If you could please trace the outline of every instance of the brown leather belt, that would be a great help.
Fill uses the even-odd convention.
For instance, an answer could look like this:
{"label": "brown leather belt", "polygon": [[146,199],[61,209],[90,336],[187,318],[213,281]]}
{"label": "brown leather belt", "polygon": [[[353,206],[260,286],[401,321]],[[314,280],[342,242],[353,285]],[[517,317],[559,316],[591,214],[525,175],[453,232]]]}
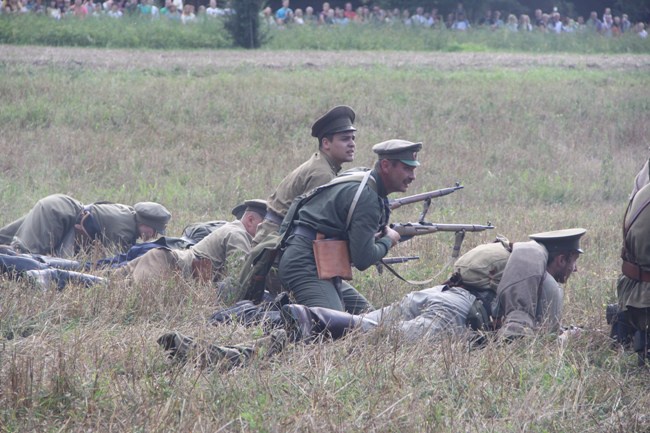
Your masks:
{"label": "brown leather belt", "polygon": [[622,263],[622,273],[627,277],[636,281],[645,282],[650,282],[650,271],[645,271],[638,265],[630,262],[624,261]]}

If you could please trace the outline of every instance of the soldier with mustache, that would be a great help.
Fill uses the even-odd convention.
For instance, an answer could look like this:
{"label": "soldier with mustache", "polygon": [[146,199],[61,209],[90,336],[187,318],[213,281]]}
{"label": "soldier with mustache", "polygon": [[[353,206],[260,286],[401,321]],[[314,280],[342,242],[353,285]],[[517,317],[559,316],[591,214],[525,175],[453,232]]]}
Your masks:
{"label": "soldier with mustache", "polygon": [[[422,144],[403,140],[393,139],[374,145],[373,150],[379,157],[372,171],[344,173],[303,200],[294,217],[284,253],[280,261],[279,271],[283,286],[293,293],[297,303],[312,307],[323,307],[356,314],[373,309],[371,303],[343,279],[352,279],[350,262],[359,270],[364,270],[376,263],[387,254],[388,250],[398,243],[400,235],[388,226],[389,208],[387,196],[394,192],[404,192],[415,178],[415,169],[419,164],[416,153],[421,150]],[[326,245],[337,245],[333,243],[327,244],[327,240],[347,243],[333,257],[328,250],[320,250],[318,243],[324,241]],[[337,274],[322,271],[331,260],[338,261],[335,272],[345,271]]]}

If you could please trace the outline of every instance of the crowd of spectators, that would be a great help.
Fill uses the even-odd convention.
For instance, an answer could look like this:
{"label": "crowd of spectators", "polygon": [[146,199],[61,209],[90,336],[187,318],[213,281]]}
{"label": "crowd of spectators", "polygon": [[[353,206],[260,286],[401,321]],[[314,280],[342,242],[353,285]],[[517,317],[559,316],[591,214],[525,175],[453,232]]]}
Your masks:
{"label": "crowd of spectators", "polygon": [[[343,8],[333,7],[326,1],[317,13],[310,5],[303,10],[290,8],[290,0],[283,0],[281,7],[274,12],[269,6],[260,13],[262,23],[269,27],[281,29],[296,25],[331,26],[341,26],[366,23],[467,31],[473,28],[497,30],[502,29],[509,32],[530,32],[559,33],[590,32],[612,37],[620,36],[625,33],[635,33],[646,39],[648,35],[645,24],[641,22],[633,24],[625,13],[614,15],[610,8],[606,8],[600,17],[596,11],[592,11],[586,21],[582,15],[574,18],[561,14],[557,7],[548,13],[536,8],[532,17],[525,15],[503,14],[498,10],[486,10],[484,16],[471,24],[461,2],[447,15],[441,14],[436,7],[426,12],[422,6],[413,10],[396,8],[385,10],[378,6],[363,5],[356,8],[348,1]],[[138,16],[155,19],[163,18],[187,24],[198,20],[222,17],[236,12],[227,4],[219,6],[216,0],[209,0],[208,7],[200,6],[196,12],[192,3],[183,4],[183,0],[164,0],[164,6],[159,7],[158,0],[107,0],[100,2],[89,0],[1,0],[2,4],[1,14],[13,14],[30,13],[47,15],[57,19],[68,17],[84,18],[90,16],[120,18],[124,16]]]}
{"label": "crowd of spectators", "polygon": [[58,20],[69,17],[79,18],[94,17],[102,17],[121,18],[125,16],[137,16],[145,18],[158,19],[162,18],[180,22],[185,24],[197,21],[197,16],[210,17],[224,16],[232,13],[231,9],[217,7],[217,0],[210,0],[209,7],[200,6],[197,13],[194,5],[189,3],[183,4],[183,0],[164,0],[164,4],[161,8],[157,0],[107,0],[103,1],[83,0],[1,0],[2,4],[1,14],[5,15],[14,14],[25,14],[29,13],[49,16]]}
{"label": "crowd of spectators", "polygon": [[452,12],[442,15],[436,7],[426,12],[423,7],[417,7],[414,11],[396,8],[385,10],[378,6],[361,5],[355,9],[349,1],[343,8],[332,8],[328,2],[324,2],[320,12],[316,12],[310,5],[303,10],[299,8],[292,10],[290,6],[290,0],[283,0],[282,5],[275,13],[267,6],[262,13],[263,22],[268,26],[282,28],[293,25],[347,25],[351,23],[363,24],[367,23],[397,25],[465,31],[475,28],[497,30],[502,29],[512,32],[522,32],[567,33],[589,31],[607,36],[618,36],[624,33],[633,32],[644,38],[648,37],[644,23],[640,22],[633,25],[630,21],[627,14],[613,15],[610,7],[606,8],[601,19],[594,10],[586,21],[582,15],[574,19],[568,16],[562,16],[556,7],[546,14],[540,9],[536,9],[532,18],[528,15],[522,13],[518,18],[515,14],[502,15],[501,11],[488,9],[481,18],[471,24],[461,2]]}

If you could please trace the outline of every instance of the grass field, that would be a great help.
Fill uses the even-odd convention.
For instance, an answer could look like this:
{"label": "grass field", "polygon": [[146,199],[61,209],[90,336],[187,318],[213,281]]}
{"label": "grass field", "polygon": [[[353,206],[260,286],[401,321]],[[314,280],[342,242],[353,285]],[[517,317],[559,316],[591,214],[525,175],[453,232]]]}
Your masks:
{"label": "grass field", "polygon": [[[585,332],[563,345],[547,335],[505,346],[490,344],[482,350],[471,350],[462,339],[435,344],[406,344],[391,328],[326,344],[292,346],[271,360],[255,360],[252,366],[226,371],[208,371],[168,364],[155,339],[173,329],[208,341],[235,344],[261,336],[262,329],[236,326],[208,327],[205,319],[219,306],[212,287],[169,281],[156,286],[130,287],[113,280],[107,288],[69,288],[60,293],[37,291],[25,284],[3,281],[0,296],[0,431],[346,431],[641,432],[650,430],[648,372],[637,370],[635,355],[610,346],[603,305],[615,301],[621,238],[621,220],[634,176],[647,157],[650,126],[650,56],[540,56],[477,54],[471,56],[399,52],[309,53],[273,52],[205,51],[165,52],[36,48],[0,46],[0,150],[0,225],[25,213],[38,198],[61,191],[86,202],[109,200],[126,203],[155,199],[174,212],[168,232],[178,235],[187,223],[229,217],[229,210],[242,199],[267,197],[277,183],[317,148],[309,133],[312,121],[334,104],[349,104],[357,110],[357,157],[353,165],[371,165],[371,145],[392,137],[424,142],[419,170],[408,194],[444,187],[460,180],[466,189],[435,201],[429,214],[430,222],[494,223],[494,233],[468,234],[462,251],[502,234],[515,241],[540,231],[572,227],[588,228],[578,268],[565,287],[565,324],[583,325]],[[402,243],[392,255],[420,254],[421,261],[398,266],[408,278],[445,277],[453,237],[443,233]],[[355,286],[378,307],[394,301],[413,288],[373,269],[355,275]],[[396,210],[392,221],[415,220],[420,210],[418,206]]]}
{"label": "grass field", "polygon": [[[389,50],[435,52],[506,52],[599,54],[650,53],[650,43],[633,32],[615,38],[601,36],[590,32],[566,33],[560,35],[535,32],[510,32],[505,29],[495,31],[479,28],[464,32],[396,25],[355,25],[344,26],[290,26],[286,28],[270,28],[265,25],[260,26],[262,47],[273,50],[367,50],[380,51]],[[58,21],[49,17],[24,15],[0,17],[0,43],[6,44],[108,48],[171,49],[223,49],[232,48],[234,44],[232,36],[226,29],[222,20],[200,20],[190,25],[182,25],[164,18],[152,20],[141,17],[131,17],[117,20],[106,16],[80,20],[70,17]]]}

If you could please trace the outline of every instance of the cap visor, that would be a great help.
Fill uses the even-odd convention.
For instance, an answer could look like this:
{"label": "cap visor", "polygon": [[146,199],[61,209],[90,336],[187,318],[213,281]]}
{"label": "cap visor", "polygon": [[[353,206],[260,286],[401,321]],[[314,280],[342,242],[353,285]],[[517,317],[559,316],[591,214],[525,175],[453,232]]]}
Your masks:
{"label": "cap visor", "polygon": [[413,167],[417,167],[421,164],[416,160],[406,160],[400,159],[401,162],[409,166]]}
{"label": "cap visor", "polygon": [[337,133],[348,132],[356,131],[357,130],[355,127],[351,126],[343,126],[345,127],[336,128],[332,130],[328,131],[323,134],[323,136]]}

